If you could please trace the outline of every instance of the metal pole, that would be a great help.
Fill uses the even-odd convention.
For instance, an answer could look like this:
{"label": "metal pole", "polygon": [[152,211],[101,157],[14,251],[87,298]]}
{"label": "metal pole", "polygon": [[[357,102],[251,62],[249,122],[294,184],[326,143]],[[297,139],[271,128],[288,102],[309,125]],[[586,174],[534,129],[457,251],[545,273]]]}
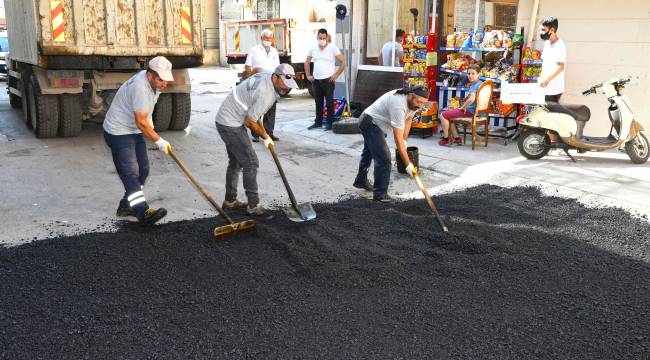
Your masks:
{"label": "metal pole", "polygon": [[473,31],[476,32],[478,28],[479,19],[480,5],[480,1],[482,0],[476,0],[475,16],[474,27]]}
{"label": "metal pole", "polygon": [[531,47],[532,49],[532,42],[534,37],[535,31],[535,27],[538,10],[539,4],[539,0],[535,0],[533,6],[531,13],[531,18],[529,27],[528,32],[527,47]]}
{"label": "metal pole", "polygon": [[[396,31],[397,27],[397,19],[398,5],[398,1],[394,1],[393,4],[393,23],[391,37],[394,38],[395,36]],[[392,59],[391,66],[395,66],[396,62],[397,63],[395,58],[396,52],[396,46],[393,46],[392,53]],[[381,65],[383,64],[378,64]]]}

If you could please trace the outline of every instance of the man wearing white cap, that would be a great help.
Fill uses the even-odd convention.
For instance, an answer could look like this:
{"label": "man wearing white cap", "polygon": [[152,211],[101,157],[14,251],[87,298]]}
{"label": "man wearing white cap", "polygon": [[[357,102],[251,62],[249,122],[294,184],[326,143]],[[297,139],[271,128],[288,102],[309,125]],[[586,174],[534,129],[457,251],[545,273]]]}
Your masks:
{"label": "man wearing white cap", "polygon": [[[229,160],[226,175],[226,193],[223,208],[228,209],[246,208],[246,214],[256,216],[266,216],[266,211],[259,203],[258,189],[256,177],[259,163],[246,129],[248,128],[263,139],[265,147],[269,148],[274,142],[264,128],[261,118],[278,99],[292,88],[299,88],[294,78],[295,74],[294,70],[289,64],[279,64],[272,73],[260,72],[248,78],[237,86],[233,90],[226,98],[217,113],[215,123],[220,136],[225,144]],[[243,185],[248,199],[248,203],[237,201],[237,186],[240,171],[243,171]]]}
{"label": "man wearing white cap", "polygon": [[171,62],[164,57],[159,56],[150,60],[147,69],[139,72],[120,86],[106,115],[103,125],[105,141],[111,150],[115,167],[125,189],[125,193],[119,204],[117,211],[117,216],[135,216],[144,225],[152,225],[164,217],[167,212],[164,208],[156,209],[149,207],[143,193],[144,185],[149,173],[149,165],[144,137],[148,138],[156,144],[159,150],[168,155],[171,150],[171,145],[159,136],[154,129],[152,118],[152,114],[161,90],[167,87],[167,82],[173,81]]}

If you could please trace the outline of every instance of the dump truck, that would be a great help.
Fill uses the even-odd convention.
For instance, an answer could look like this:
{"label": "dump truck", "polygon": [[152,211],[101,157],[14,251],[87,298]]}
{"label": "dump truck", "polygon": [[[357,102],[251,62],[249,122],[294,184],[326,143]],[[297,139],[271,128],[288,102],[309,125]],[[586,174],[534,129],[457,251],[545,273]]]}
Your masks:
{"label": "dump truck", "polygon": [[203,50],[201,32],[201,0],[10,0],[5,2],[8,34],[11,51],[7,57],[8,89],[11,107],[22,108],[23,119],[39,138],[79,136],[84,120],[101,121],[120,85],[146,66],[151,58],[161,55],[172,61],[174,79],[160,96],[153,114],[154,125],[157,131],[185,129],[189,123],[191,110],[189,68],[202,66]]}

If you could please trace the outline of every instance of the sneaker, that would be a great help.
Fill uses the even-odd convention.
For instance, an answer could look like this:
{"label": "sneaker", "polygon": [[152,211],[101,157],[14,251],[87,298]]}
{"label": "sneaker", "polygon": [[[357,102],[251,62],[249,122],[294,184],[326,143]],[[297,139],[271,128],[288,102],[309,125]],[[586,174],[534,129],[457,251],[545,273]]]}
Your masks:
{"label": "sneaker", "polygon": [[140,221],[141,224],[146,226],[155,224],[157,222],[163,218],[167,214],[167,210],[163,208],[155,209],[150,207],[146,211],[144,217]]}
{"label": "sneaker", "polygon": [[463,139],[460,137],[455,137],[452,142],[454,144],[459,145],[463,145]]}
{"label": "sneaker", "polygon": [[446,146],[451,144],[452,142],[453,144],[453,140],[451,140],[448,138],[443,137],[439,140],[438,144],[442,146]]}
{"label": "sneaker", "polygon": [[272,134],[269,135],[270,137],[273,141],[279,141],[280,139],[276,136]]}
{"label": "sneaker", "polygon": [[132,216],[130,217],[135,217],[136,215],[132,208],[131,208],[129,203],[127,199],[124,198],[120,200],[120,201],[116,214],[119,217],[127,217]]}
{"label": "sneaker", "polygon": [[315,123],[311,125],[306,129],[310,130],[318,128],[320,128],[323,126]]}
{"label": "sneaker", "polygon": [[253,137],[252,140],[252,142],[259,143],[260,140],[259,137]]}
{"label": "sneaker", "polygon": [[375,201],[378,201],[384,203],[391,203],[395,200],[391,197],[386,193],[385,193],[377,197],[373,197],[374,202]]}
{"label": "sneaker", "polygon": [[354,184],[352,185],[356,188],[361,189],[368,191],[373,191],[373,187],[371,183],[368,181],[367,180],[365,184]]}
{"label": "sneaker", "polygon": [[225,209],[233,210],[245,208],[247,207],[247,203],[245,202],[241,202],[236,199],[234,201],[230,201],[224,200],[223,205],[222,203],[222,208]]}
{"label": "sneaker", "polygon": [[258,216],[263,217],[268,215],[268,211],[260,205],[258,205],[254,208],[251,208],[247,206],[246,210],[246,214],[250,216]]}

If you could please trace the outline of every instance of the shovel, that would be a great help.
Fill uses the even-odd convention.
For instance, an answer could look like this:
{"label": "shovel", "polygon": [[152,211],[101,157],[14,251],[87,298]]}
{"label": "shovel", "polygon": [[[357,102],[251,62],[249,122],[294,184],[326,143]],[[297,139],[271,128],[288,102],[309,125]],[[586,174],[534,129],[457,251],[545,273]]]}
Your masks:
{"label": "shovel", "polygon": [[228,215],[207,192],[198,182],[196,179],[180,160],[176,157],[174,153],[170,151],[169,155],[177,164],[197,189],[218,212],[223,217],[228,221],[228,225],[217,227],[213,230],[213,238],[216,240],[220,238],[234,233],[238,231],[242,231],[252,229],[255,225],[255,220],[247,220],[235,223],[232,218]]}
{"label": "shovel", "polygon": [[428,204],[437,220],[443,232],[448,232],[448,228],[444,223],[432,199],[421,180],[417,171],[417,169],[414,177],[417,184],[420,189],[424,195],[428,203]]}
{"label": "shovel", "polygon": [[284,208],[283,210],[290,220],[297,222],[301,222],[315,219],[317,215],[311,204],[307,203],[298,204],[286,178],[285,174],[282,168],[274,148],[274,145],[270,145],[269,149],[280,174],[285,187],[289,196],[292,206],[289,208]]}

